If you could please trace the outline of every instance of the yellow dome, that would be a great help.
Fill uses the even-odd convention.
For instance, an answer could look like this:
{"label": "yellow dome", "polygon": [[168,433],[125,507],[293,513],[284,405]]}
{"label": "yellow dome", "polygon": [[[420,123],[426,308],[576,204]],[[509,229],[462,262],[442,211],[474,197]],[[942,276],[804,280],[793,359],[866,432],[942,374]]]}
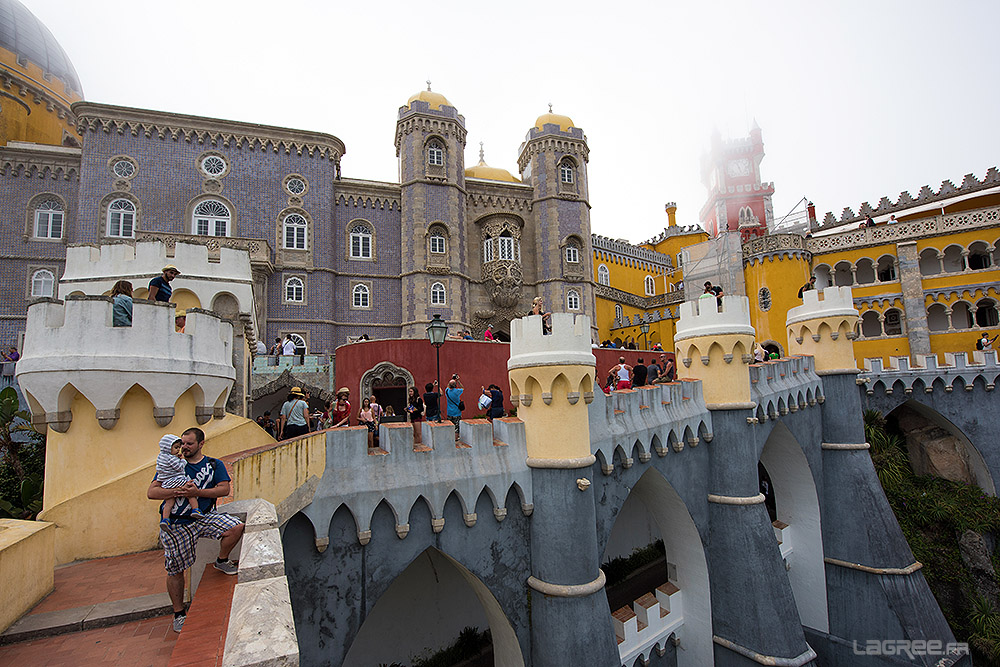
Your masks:
{"label": "yellow dome", "polygon": [[496,168],[488,166],[482,158],[477,165],[465,169],[465,176],[468,177],[482,179],[518,183],[522,182],[509,172],[501,168]]}
{"label": "yellow dome", "polygon": [[412,96],[408,99],[407,106],[409,107],[416,100],[422,101],[427,103],[430,109],[440,110],[442,106],[454,107],[442,94],[427,90],[423,90]]}
{"label": "yellow dome", "polygon": [[555,114],[551,112],[541,115],[536,119],[535,126],[538,130],[543,130],[545,124],[553,124],[558,125],[561,131],[569,132],[570,128],[575,127],[571,118],[565,115]]}

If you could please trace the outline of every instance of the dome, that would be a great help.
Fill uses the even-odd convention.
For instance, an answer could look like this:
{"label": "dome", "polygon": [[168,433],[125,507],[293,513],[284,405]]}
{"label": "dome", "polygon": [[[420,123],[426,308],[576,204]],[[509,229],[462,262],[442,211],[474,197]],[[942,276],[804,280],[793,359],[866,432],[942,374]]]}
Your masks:
{"label": "dome", "polygon": [[431,91],[429,88],[415,94],[408,99],[407,105],[408,107],[415,101],[419,100],[427,103],[430,109],[440,110],[442,106],[454,107],[442,94]]}
{"label": "dome", "polygon": [[521,183],[521,181],[515,177],[509,172],[501,168],[489,167],[481,157],[478,164],[465,170],[465,176],[473,178],[516,183]]}
{"label": "dome", "polygon": [[82,87],[75,69],[67,55],[48,28],[17,0],[0,0],[0,49],[4,49],[14,54],[22,67],[25,60],[64,83],[67,89],[82,95]]}
{"label": "dome", "polygon": [[539,130],[543,130],[545,124],[553,124],[558,125],[561,131],[568,132],[570,128],[575,127],[572,119],[567,116],[553,113],[551,111],[538,117],[535,122],[535,127]]}

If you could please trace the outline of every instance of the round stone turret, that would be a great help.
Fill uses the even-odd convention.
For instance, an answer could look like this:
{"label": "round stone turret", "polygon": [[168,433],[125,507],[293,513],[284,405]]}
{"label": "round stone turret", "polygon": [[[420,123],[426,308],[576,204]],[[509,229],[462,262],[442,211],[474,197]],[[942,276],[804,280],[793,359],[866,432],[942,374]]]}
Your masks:
{"label": "round stone turret", "polygon": [[524,422],[529,465],[536,467],[571,467],[593,456],[591,451],[587,405],[593,401],[594,378],[596,360],[591,350],[591,331],[589,317],[567,313],[553,313],[551,334],[543,333],[541,316],[533,315],[511,321],[511,354],[508,365],[512,402],[518,407],[518,417]]}
{"label": "round stone turret", "polygon": [[817,374],[858,373],[853,347],[859,314],[854,306],[851,287],[843,286],[803,292],[803,304],[787,311],[786,325],[790,354],[813,355],[815,366]]}
{"label": "round stone turret", "polygon": [[723,296],[720,309],[714,296],[708,296],[681,304],[674,342],[676,357],[685,368],[680,372],[692,378],[701,380],[705,402],[710,409],[727,409],[751,407],[749,367],[755,332],[750,323],[748,298],[744,296]]}

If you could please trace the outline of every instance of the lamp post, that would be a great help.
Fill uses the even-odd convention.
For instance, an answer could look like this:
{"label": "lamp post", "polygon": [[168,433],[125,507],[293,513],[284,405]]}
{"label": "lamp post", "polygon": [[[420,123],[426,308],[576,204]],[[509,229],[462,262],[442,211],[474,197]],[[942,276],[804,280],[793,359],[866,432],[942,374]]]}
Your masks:
{"label": "lamp post", "polygon": [[442,320],[440,314],[435,314],[432,321],[426,329],[429,340],[436,350],[437,370],[437,382],[440,391],[440,348],[445,342],[448,331],[448,326],[446,322]]}
{"label": "lamp post", "polygon": [[650,328],[648,323],[644,321],[640,325],[640,331],[642,332],[644,339],[644,349],[648,349],[648,342],[646,336],[648,333]]}

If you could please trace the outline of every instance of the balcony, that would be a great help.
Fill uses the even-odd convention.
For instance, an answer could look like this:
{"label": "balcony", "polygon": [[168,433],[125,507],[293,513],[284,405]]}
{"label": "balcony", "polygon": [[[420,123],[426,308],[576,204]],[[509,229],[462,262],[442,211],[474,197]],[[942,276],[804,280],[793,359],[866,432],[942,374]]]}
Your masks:
{"label": "balcony", "polygon": [[220,248],[227,248],[249,252],[251,267],[256,271],[262,271],[269,275],[273,272],[272,251],[268,242],[263,239],[206,236],[154,231],[139,231],[136,235],[136,241],[161,241],[166,247],[168,258],[174,256],[174,247],[178,242],[183,243],[203,245],[209,249],[209,261],[220,261]]}

